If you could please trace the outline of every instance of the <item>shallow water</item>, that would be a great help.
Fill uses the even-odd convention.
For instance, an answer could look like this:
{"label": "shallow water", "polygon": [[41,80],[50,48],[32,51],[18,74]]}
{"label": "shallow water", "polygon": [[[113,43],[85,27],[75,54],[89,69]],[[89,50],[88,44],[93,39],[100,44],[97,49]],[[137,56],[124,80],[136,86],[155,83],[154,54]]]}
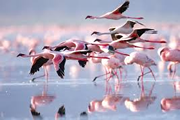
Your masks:
{"label": "shallow water", "polygon": [[[103,73],[103,68],[99,65],[93,65],[89,63],[85,68],[80,68],[77,63],[73,62],[68,62],[66,65],[65,75],[65,79],[60,79],[55,72],[53,68],[50,69],[50,74],[48,84],[44,78],[37,79],[34,83],[29,81],[34,77],[28,74],[30,67],[28,62],[25,62],[23,66],[21,65],[10,63],[12,64],[8,66],[1,67],[0,71],[1,75],[0,92],[0,119],[5,120],[29,120],[33,119],[38,120],[40,119],[47,120],[55,119],[55,115],[60,107],[63,105],[65,106],[66,115],[62,119],[95,119],[99,120],[106,119],[104,120],[119,119],[128,120],[133,119],[137,120],[141,119],[145,120],[154,119],[160,120],[161,119],[169,120],[167,119],[177,120],[180,116],[180,82],[178,82],[178,79],[174,80],[170,79],[165,70],[164,76],[161,77],[155,67],[154,69],[156,77],[156,81],[148,74],[144,79],[144,83],[139,82],[138,85],[137,78],[139,73],[135,66],[127,66],[126,68],[129,72],[131,68],[135,69],[134,73],[128,72],[127,77],[123,77],[123,79],[119,85],[115,85],[116,78],[114,78],[106,85],[104,78],[100,78],[96,80],[96,83],[91,82],[95,76]],[[40,112],[40,115],[36,117],[31,114],[30,104],[34,106],[36,112]],[[79,113],[86,112],[87,116],[82,117]],[[42,68],[35,76],[43,74]],[[168,103],[160,107],[164,100]]]}

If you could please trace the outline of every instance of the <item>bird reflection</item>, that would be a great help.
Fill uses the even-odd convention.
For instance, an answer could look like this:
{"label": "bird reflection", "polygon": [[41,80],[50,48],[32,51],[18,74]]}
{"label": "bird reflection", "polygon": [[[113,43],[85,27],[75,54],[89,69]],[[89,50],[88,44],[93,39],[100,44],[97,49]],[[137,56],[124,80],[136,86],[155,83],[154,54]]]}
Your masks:
{"label": "bird reflection", "polygon": [[34,120],[38,120],[43,118],[42,117],[40,113],[40,112],[37,111],[37,107],[42,106],[48,105],[48,104],[52,103],[55,98],[55,97],[54,95],[50,95],[46,92],[48,92],[48,85],[46,84],[44,84],[44,86],[42,94],[36,95],[31,97],[30,110],[30,111],[32,115]]}
{"label": "bird reflection", "polygon": [[171,98],[162,98],[160,105],[161,103],[161,108],[163,112],[166,112],[174,110],[179,110],[180,108],[180,96],[177,96],[177,92],[179,92],[180,86],[180,82],[178,81],[174,81],[176,82],[173,82],[174,91],[175,95]]}
{"label": "bird reflection", "polygon": [[149,108],[147,107],[154,102],[156,98],[155,96],[152,96],[152,92],[154,88],[155,83],[154,83],[151,88],[150,93],[149,91],[149,95],[146,95],[143,87],[145,86],[142,86],[141,90],[141,94],[140,98],[136,98],[133,100],[128,99],[124,102],[127,109],[128,109],[133,112],[138,112],[142,111]]}
{"label": "bird reflection", "polygon": [[116,111],[117,106],[118,102],[120,104],[124,103],[124,101],[128,98],[121,96],[123,95],[117,94],[113,94],[109,95],[106,95],[103,99],[99,100],[92,100],[89,105],[88,107],[88,111],[89,113],[98,112],[106,112],[108,110]]}
{"label": "bird reflection", "polygon": [[63,104],[58,110],[56,114],[55,115],[55,120],[59,120],[59,118],[65,117],[66,112],[65,111],[65,106]]}

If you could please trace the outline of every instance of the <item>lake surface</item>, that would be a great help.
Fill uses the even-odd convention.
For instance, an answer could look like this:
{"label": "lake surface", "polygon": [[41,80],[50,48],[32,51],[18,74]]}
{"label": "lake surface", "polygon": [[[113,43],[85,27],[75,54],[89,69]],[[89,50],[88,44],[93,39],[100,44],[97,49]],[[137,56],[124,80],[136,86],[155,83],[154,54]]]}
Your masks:
{"label": "lake surface", "polygon": [[[50,77],[48,83],[47,83],[45,78],[38,79],[34,82],[28,81],[34,77],[29,75],[28,74],[30,67],[25,61],[23,66],[15,64],[8,66],[1,67],[0,100],[0,119],[5,120],[29,120],[33,119],[37,120],[42,119],[44,120],[55,119],[55,115],[60,107],[64,105],[66,113],[65,117],[63,119],[78,119],[100,120],[104,119],[107,120],[116,119],[129,120],[133,119],[137,120],[162,119],[169,120],[167,119],[177,120],[180,116],[180,83],[177,78],[173,80],[169,77],[166,70],[163,77],[159,76],[155,67],[154,69],[156,77],[156,81],[148,74],[144,79],[144,83],[137,82],[138,70],[131,74],[132,68],[137,69],[136,66],[128,66],[127,69],[128,73],[127,77],[123,79],[119,85],[115,84],[116,77],[110,80],[109,84],[106,84],[105,80],[103,77],[96,80],[96,83],[92,82],[94,77],[103,73],[102,65],[94,65],[90,63],[84,68],[80,68],[76,62],[71,62],[71,61],[66,64],[65,79],[60,79],[56,74],[53,68],[50,69]],[[30,105],[33,105],[36,111],[40,113],[40,115],[35,117],[31,113]],[[43,74],[43,68],[35,75],[37,76]],[[81,112],[86,112],[88,116],[80,116]],[[18,63],[16,59],[14,63]]]}

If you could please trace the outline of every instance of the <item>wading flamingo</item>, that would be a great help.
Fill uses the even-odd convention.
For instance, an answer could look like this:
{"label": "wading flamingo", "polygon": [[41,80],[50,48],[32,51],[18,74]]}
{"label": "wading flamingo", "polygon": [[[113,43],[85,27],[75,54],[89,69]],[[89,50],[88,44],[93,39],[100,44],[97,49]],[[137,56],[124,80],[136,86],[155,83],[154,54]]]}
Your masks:
{"label": "wading flamingo", "polygon": [[[141,73],[142,74],[138,77],[137,81],[138,80],[139,82],[140,76],[142,81],[143,81],[143,76],[149,73],[151,73],[155,80],[156,80],[152,70],[151,70],[150,66],[155,65],[157,64],[150,58],[145,54],[140,52],[133,52],[129,54],[131,55],[129,56],[127,56],[124,61],[126,65],[135,63],[139,65],[140,65]],[[144,68],[146,67],[151,71],[144,73]]]}

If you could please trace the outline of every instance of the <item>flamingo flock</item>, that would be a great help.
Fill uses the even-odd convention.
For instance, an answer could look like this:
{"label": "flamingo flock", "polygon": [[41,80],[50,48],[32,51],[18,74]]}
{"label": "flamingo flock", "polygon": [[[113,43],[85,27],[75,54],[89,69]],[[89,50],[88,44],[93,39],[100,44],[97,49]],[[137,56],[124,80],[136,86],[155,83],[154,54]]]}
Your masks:
{"label": "flamingo flock", "polygon": [[[44,69],[44,74],[40,76],[32,78],[32,81],[44,77],[48,82],[49,74],[49,68],[52,64],[58,76],[63,80],[65,76],[66,63],[70,60],[75,60],[83,69],[88,64],[100,64],[104,67],[105,73],[96,76],[93,80],[94,81],[101,77],[105,76],[107,83],[112,77],[116,76],[118,80],[122,80],[123,73],[127,74],[126,66],[134,63],[140,66],[141,73],[136,80],[143,80],[144,75],[151,73],[154,79],[156,80],[156,75],[154,75],[153,70],[149,67],[157,65],[156,61],[151,58],[147,53],[138,51],[132,51],[131,53],[123,52],[121,50],[125,51],[125,49],[140,49],[146,51],[155,51],[157,44],[161,46],[165,46],[167,47],[159,48],[157,53],[163,62],[170,62],[167,68],[169,72],[172,76],[174,78],[176,71],[176,66],[180,60],[179,53],[180,55],[178,44],[176,48],[172,48],[173,45],[176,44],[173,38],[173,44],[169,44],[169,48],[166,45],[167,39],[159,35],[159,38],[153,37],[155,33],[156,37],[158,32],[156,29],[149,27],[138,21],[145,18],[141,17],[133,17],[125,16],[124,12],[129,8],[130,2],[129,0],[125,0],[121,5],[112,11],[100,16],[96,16],[88,15],[85,19],[106,19],[111,20],[128,19],[124,24],[108,28],[104,31],[93,29],[94,26],[90,26],[91,33],[84,38],[78,38],[73,36],[63,41],[58,41],[61,37],[66,31],[61,30],[53,26],[54,31],[50,32],[48,31],[43,38],[39,38],[27,37],[21,34],[18,34],[14,43],[9,42],[5,38],[3,41],[3,33],[0,37],[2,39],[0,42],[0,50],[4,52],[9,52],[11,47],[10,46],[14,47],[18,52],[17,57],[29,57],[31,62],[30,74],[33,75],[39,71],[41,67]],[[41,39],[43,39],[44,45],[41,52],[36,52],[39,45]],[[20,52],[24,50],[23,46],[27,48],[30,51],[29,54]],[[150,71],[144,72],[145,67]],[[40,28],[36,28],[36,30],[40,30]],[[53,42],[57,42],[54,46]],[[83,27],[81,31],[84,31]],[[72,29],[73,32],[76,29]],[[151,36],[149,37],[143,37],[145,36]]]}
{"label": "flamingo flock", "polygon": [[[130,65],[134,63],[138,64],[140,66],[141,74],[137,79],[139,82],[139,79],[143,80],[143,76],[149,73],[151,73],[154,79],[156,80],[155,76],[153,72],[149,66],[156,66],[156,62],[143,52],[135,51],[129,54],[130,53],[124,53],[120,51],[121,49],[134,48],[140,48],[146,50],[155,50],[154,44],[165,44],[167,40],[159,40],[145,39],[141,36],[146,35],[158,34],[156,29],[146,27],[145,25],[140,22],[131,20],[127,20],[124,24],[116,27],[108,28],[110,32],[101,32],[93,31],[91,36],[97,36],[96,39],[88,41],[76,38],[71,38],[60,43],[56,45],[46,45],[41,49],[44,50],[40,53],[36,53],[34,47],[32,47],[30,54],[20,53],[16,57],[30,57],[32,65],[31,64],[30,74],[35,74],[42,66],[45,70],[44,75],[32,79],[33,82],[36,78],[45,77],[48,82],[48,67],[53,65],[56,72],[59,77],[63,79],[65,75],[65,71],[66,65],[67,60],[73,60],[77,61],[81,67],[86,67],[86,64],[90,61],[95,64],[100,63],[104,66],[105,70],[105,74],[99,75],[95,77],[93,81],[102,76],[106,76],[107,83],[111,78],[115,76],[119,79],[122,79],[122,71],[126,72],[125,67],[126,65]],[[128,17],[121,14],[126,11],[130,4],[129,0],[126,0],[124,3],[114,10],[103,15],[98,17],[88,15],[85,19],[103,19],[101,18],[117,20],[123,18],[130,19],[134,19],[139,20],[144,18],[142,17]],[[179,50],[171,50],[167,48],[160,49],[158,53],[161,59],[165,61],[170,61],[170,64],[168,66],[168,70],[174,75],[176,71],[176,67],[172,71],[172,65],[176,66],[177,63],[179,63],[180,59],[179,57],[172,57],[176,54],[177,55]],[[106,35],[110,35],[111,39],[109,41],[98,38],[98,36],[103,36]],[[143,44],[147,43],[151,43],[153,45],[146,46],[135,45],[139,43]],[[143,28],[133,28],[137,24],[143,26]],[[144,73],[145,68],[149,68],[149,72]]]}

